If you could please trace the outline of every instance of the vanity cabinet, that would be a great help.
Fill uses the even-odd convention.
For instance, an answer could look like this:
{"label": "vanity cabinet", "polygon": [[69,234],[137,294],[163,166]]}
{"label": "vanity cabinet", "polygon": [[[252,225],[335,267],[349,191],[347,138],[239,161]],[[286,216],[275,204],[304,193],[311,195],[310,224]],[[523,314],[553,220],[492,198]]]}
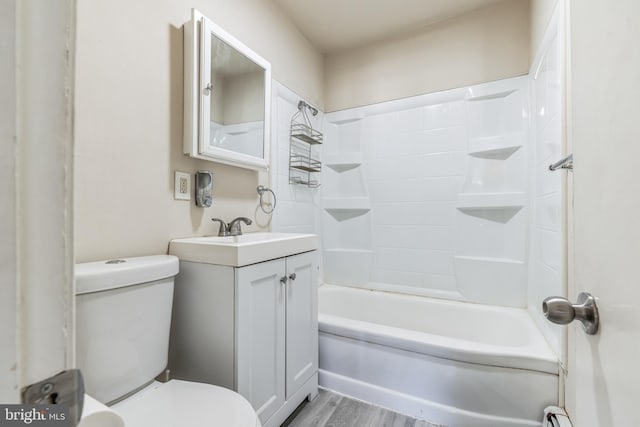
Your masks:
{"label": "vanity cabinet", "polygon": [[180,272],[176,279],[169,364],[173,378],[211,383],[233,389],[245,397],[257,412],[264,427],[278,427],[305,398],[313,398],[317,393],[318,346],[317,311],[317,269],[316,252],[312,251],[241,267],[233,267],[187,261],[180,261]]}

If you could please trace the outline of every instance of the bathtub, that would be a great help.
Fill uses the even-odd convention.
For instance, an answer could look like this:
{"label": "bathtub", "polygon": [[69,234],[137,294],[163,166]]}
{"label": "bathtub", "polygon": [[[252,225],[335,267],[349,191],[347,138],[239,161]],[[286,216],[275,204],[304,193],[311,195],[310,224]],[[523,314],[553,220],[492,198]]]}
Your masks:
{"label": "bathtub", "polygon": [[319,348],[320,386],[440,425],[451,427],[497,427],[540,426],[544,407],[557,404],[559,385],[558,360],[524,309],[508,308],[427,298],[325,284],[319,288]]}

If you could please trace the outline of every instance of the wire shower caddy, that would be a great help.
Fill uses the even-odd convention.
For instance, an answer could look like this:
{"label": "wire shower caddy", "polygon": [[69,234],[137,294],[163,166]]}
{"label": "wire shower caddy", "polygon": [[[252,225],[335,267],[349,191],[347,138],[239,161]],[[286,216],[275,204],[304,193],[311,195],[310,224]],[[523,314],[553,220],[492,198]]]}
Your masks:
{"label": "wire shower caddy", "polygon": [[315,175],[321,171],[321,163],[316,147],[323,143],[323,134],[314,128],[306,111],[310,111],[313,116],[317,116],[318,110],[310,105],[303,101],[299,101],[298,106],[298,110],[291,119],[290,136],[289,169],[289,184],[295,184],[304,185],[311,188],[316,188],[320,185]]}

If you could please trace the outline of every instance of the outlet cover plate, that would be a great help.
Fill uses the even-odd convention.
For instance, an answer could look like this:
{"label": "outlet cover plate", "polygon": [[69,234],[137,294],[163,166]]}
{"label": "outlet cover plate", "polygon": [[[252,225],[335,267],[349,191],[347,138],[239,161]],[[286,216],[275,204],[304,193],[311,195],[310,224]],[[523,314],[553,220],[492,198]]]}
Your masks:
{"label": "outlet cover plate", "polygon": [[185,172],[175,171],[174,197],[175,200],[191,200],[191,190],[190,192],[191,184],[191,173]]}

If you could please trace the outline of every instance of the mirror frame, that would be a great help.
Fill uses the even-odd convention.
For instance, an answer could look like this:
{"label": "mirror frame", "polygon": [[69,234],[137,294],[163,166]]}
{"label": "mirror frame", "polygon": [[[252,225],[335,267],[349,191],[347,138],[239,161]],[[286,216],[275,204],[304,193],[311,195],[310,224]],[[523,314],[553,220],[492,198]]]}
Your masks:
{"label": "mirror frame", "polygon": [[[191,22],[184,24],[184,113],[183,152],[191,157],[250,169],[263,170],[268,168],[270,152],[271,64],[226,31],[217,25],[197,10],[192,8]],[[210,117],[205,117],[210,109],[204,104],[209,102],[209,98],[204,95],[205,88],[210,80],[211,70],[211,35],[215,36],[249,59],[264,70],[264,115],[263,138],[263,156],[260,158],[246,154],[211,146],[207,142]]]}

